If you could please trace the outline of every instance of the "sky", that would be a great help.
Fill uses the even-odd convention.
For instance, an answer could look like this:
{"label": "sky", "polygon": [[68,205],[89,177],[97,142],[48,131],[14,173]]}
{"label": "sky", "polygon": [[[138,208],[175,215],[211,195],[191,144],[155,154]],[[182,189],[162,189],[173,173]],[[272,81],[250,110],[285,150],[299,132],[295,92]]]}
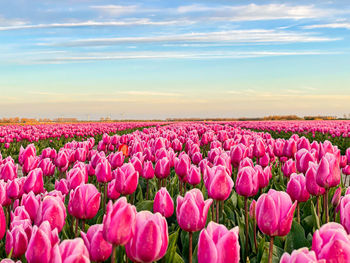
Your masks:
{"label": "sky", "polygon": [[114,119],[159,119],[181,117],[256,117],[274,115],[296,114],[300,116],[313,115],[328,115],[341,117],[350,112],[350,1],[265,1],[261,0],[177,1],[155,0],[144,1],[90,0],[0,0],[0,117],[27,117],[36,118],[75,117],[81,119],[97,119],[108,116]]}

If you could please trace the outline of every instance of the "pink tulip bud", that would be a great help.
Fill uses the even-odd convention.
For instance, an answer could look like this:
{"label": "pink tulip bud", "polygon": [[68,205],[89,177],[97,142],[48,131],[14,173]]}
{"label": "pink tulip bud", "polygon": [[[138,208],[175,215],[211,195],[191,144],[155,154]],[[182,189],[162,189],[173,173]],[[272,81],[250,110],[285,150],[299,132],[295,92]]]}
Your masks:
{"label": "pink tulip bud", "polygon": [[254,143],[253,154],[255,157],[259,158],[264,157],[266,149],[265,151],[266,146],[263,140],[259,138],[257,139],[256,139]]}
{"label": "pink tulip bud", "polygon": [[168,227],[166,219],[158,213],[154,214],[148,211],[142,211],[137,213],[135,223],[133,227],[133,232],[134,234],[125,246],[126,251],[127,255],[132,261],[136,262],[145,263],[149,263],[157,261],[161,259],[165,254],[167,250],[169,238],[168,235]]}
{"label": "pink tulip bud", "polygon": [[343,226],[347,231],[349,234],[350,232],[350,219],[349,214],[350,216],[350,195],[346,195],[341,199],[340,204],[340,221]]}
{"label": "pink tulip bud", "polygon": [[79,219],[90,219],[94,217],[97,213],[99,209],[100,205],[100,194],[94,185],[90,184],[84,184],[79,186],[70,192],[70,196],[68,206],[68,210],[70,214]]}
{"label": "pink tulip bud", "polygon": [[200,152],[196,152],[194,153],[193,153],[191,157],[193,164],[198,165],[199,163],[203,158],[201,153]]}
{"label": "pink tulip bud", "polygon": [[283,155],[286,157],[290,158],[294,158],[295,152],[296,154],[297,148],[296,141],[292,138],[287,141],[285,141],[283,151]]}
{"label": "pink tulip bud", "polygon": [[101,224],[95,224],[97,225],[92,225],[89,229],[86,234],[83,232],[81,232],[81,236],[84,241],[85,245],[89,252],[91,260],[97,262],[102,262],[107,260],[111,254],[112,250],[112,244],[108,243],[103,237],[103,225]]}
{"label": "pink tulip bud", "polygon": [[[71,263],[75,262],[84,263],[88,263],[90,262],[89,257],[89,252],[82,238],[76,238],[72,240],[64,240],[59,246],[59,252],[62,262],[63,263]],[[57,261],[52,261],[55,262]]]}
{"label": "pink tulip bud", "polygon": [[154,176],[154,170],[153,165],[151,161],[145,161],[143,167],[143,171],[141,175],[143,178],[148,179],[152,179]]}
{"label": "pink tulip bud", "polygon": [[124,162],[124,157],[125,159],[123,152],[117,152],[115,153],[111,153],[108,157],[108,159],[111,165],[111,167],[113,170],[117,168],[122,166]]}
{"label": "pink tulip bud", "polygon": [[95,171],[97,180],[99,182],[104,182],[102,183],[109,182],[112,180],[112,175],[111,166],[107,159],[103,158],[102,158],[99,163],[96,167]]}
{"label": "pink tulip bud", "polygon": [[62,172],[64,172],[68,169],[69,163],[69,156],[68,156],[66,151],[59,151],[55,159],[55,164],[58,169]]}
{"label": "pink tulip bud", "polygon": [[342,191],[341,187],[340,187],[335,190],[337,191],[335,191],[332,199],[331,202],[334,207],[337,207],[339,205],[341,197],[341,191]]}
{"label": "pink tulip bud", "polygon": [[236,187],[236,191],[239,195],[247,197],[253,196],[257,194],[259,189],[259,176],[258,171],[253,168],[249,166],[246,166],[239,170],[238,175],[237,173]]}
{"label": "pink tulip bud", "polygon": [[24,194],[22,197],[21,201],[21,205],[25,207],[25,209],[28,213],[30,215],[30,219],[33,221],[34,221],[37,215],[38,210],[41,202],[40,196],[35,196],[35,195],[32,191],[28,193],[30,194]]}
{"label": "pink tulip bud", "polygon": [[112,181],[108,183],[107,195],[109,199],[114,200],[118,199],[120,197],[120,193],[116,190],[115,183],[116,183],[116,179],[113,179]]}
{"label": "pink tulip bud", "polygon": [[84,184],[88,182],[88,176],[87,176],[85,171],[80,168],[73,168],[69,170],[66,175],[68,186],[70,190],[75,188],[82,184]]}
{"label": "pink tulip bud", "polygon": [[228,173],[226,167],[219,165],[220,166],[215,166],[209,170],[208,169],[209,173],[208,176],[204,182],[210,198],[212,198],[215,200],[226,200],[229,196],[231,193],[234,183],[231,177]]}
{"label": "pink tulip bud", "polygon": [[350,165],[346,165],[342,170],[342,173],[346,175],[350,175]]}
{"label": "pink tulip bud", "polygon": [[314,251],[309,251],[308,248],[301,248],[297,250],[294,250],[291,254],[291,255],[286,252],[282,255],[282,257],[280,261],[280,263],[301,263],[305,262],[312,263],[327,263],[324,261],[325,262],[321,261],[317,260],[317,259],[316,255]]}
{"label": "pink tulip bud", "polygon": [[319,260],[323,259],[327,262],[349,262],[350,258],[350,239],[342,225],[334,222],[331,222],[324,225],[318,230],[315,231],[313,235],[312,246],[312,250],[315,251],[316,255]]}
{"label": "pink tulip bud", "polygon": [[207,228],[202,230],[199,236],[197,258],[198,256],[198,263],[216,263],[223,262],[238,263],[240,260],[239,230],[238,226],[229,231],[224,225],[218,224],[214,222],[210,222],[207,227]]}
{"label": "pink tulip bud", "polygon": [[6,254],[9,255],[12,249],[12,257],[17,258],[21,257],[26,252],[28,244],[29,239],[26,232],[22,225],[18,225],[13,228],[9,231],[7,231],[6,237],[5,248]]}
{"label": "pink tulip bud", "polygon": [[66,208],[63,201],[60,198],[51,196],[46,196],[41,203],[38,210],[36,220],[35,219],[36,225],[41,225],[44,221],[48,221],[51,227],[51,229],[53,229],[57,228],[58,232],[62,232],[61,231],[65,223],[66,215]]}
{"label": "pink tulip bud", "polygon": [[288,178],[292,175],[290,174],[296,173],[296,166],[295,162],[291,159],[288,159],[283,165],[281,169],[283,173],[284,176]]}
{"label": "pink tulip bud", "polygon": [[287,193],[270,189],[267,194],[262,194],[259,198],[256,205],[256,217],[258,226],[261,231],[265,234],[271,236],[284,236],[288,234],[291,228],[293,217],[297,202],[292,203],[290,196]]}
{"label": "pink tulip bud", "polygon": [[36,194],[42,193],[44,189],[43,186],[43,173],[41,169],[39,168],[33,169],[35,170],[30,171],[25,182],[24,181],[23,189],[25,193],[30,193],[28,192],[33,191],[35,195]]}
{"label": "pink tulip bud", "polygon": [[135,192],[137,188],[139,176],[133,165],[130,163],[125,163],[119,168],[116,169],[118,170],[113,171],[114,178],[116,179],[115,186],[117,192],[123,195],[127,195],[131,194]]}
{"label": "pink tulip bud", "polygon": [[304,202],[305,202],[309,199],[310,195],[306,187],[306,180],[304,175],[303,174],[299,174],[293,173],[290,177],[290,179],[287,185],[287,187],[286,191],[289,195],[293,201]]}
{"label": "pink tulip bud", "polygon": [[337,186],[340,182],[340,168],[336,156],[330,153],[326,153],[322,158],[319,165],[317,172],[316,179],[317,184],[322,187],[327,188],[329,188]]}
{"label": "pink tulip bud", "polygon": [[170,162],[168,158],[166,157],[160,159],[156,162],[155,169],[155,174],[157,178],[162,179],[168,177],[170,174]]}
{"label": "pink tulip bud", "polygon": [[306,182],[306,186],[307,190],[311,195],[318,196],[322,195],[325,193],[325,189],[317,184],[316,180],[318,165],[314,163],[311,163],[305,175]]}
{"label": "pink tulip bud", "polygon": [[132,229],[135,223],[136,211],[136,207],[127,203],[126,197],[120,197],[113,205],[112,200],[108,202],[106,213],[103,219],[103,235],[104,239],[111,243],[115,245],[125,245],[130,239],[132,235]]}
{"label": "pink tulip bud", "polygon": [[34,263],[39,262],[46,263],[50,263],[51,258],[54,254],[53,250],[54,246],[58,244],[59,240],[57,229],[51,229],[49,222],[45,221],[39,226],[34,226],[32,232],[25,255],[28,263]]}
{"label": "pink tulip bud", "polygon": [[196,165],[191,165],[191,167],[188,174],[186,178],[186,182],[193,186],[198,185],[201,181],[200,167],[199,169]]}
{"label": "pink tulip bud", "polygon": [[62,179],[58,181],[57,179],[55,182],[55,190],[59,191],[63,194],[65,195],[68,194],[69,190],[68,183],[66,179]]}
{"label": "pink tulip bud", "polygon": [[3,209],[3,208],[0,204],[0,240],[4,237],[6,230],[6,220],[5,215]]}
{"label": "pink tulip bud", "polygon": [[158,212],[162,215],[167,218],[171,216],[174,212],[174,204],[172,199],[170,195],[165,187],[162,187],[156,194],[154,200],[153,207],[153,211],[154,213]]}
{"label": "pink tulip bud", "polygon": [[0,180],[0,205],[5,206],[9,206],[12,202],[11,198],[10,200],[8,193],[7,195],[7,184],[2,180]]}
{"label": "pink tulip bud", "polygon": [[55,166],[49,158],[47,158],[40,160],[40,162],[38,164],[38,168],[41,168],[42,171],[44,176],[50,176],[54,175],[55,171]]}
{"label": "pink tulip bud", "polygon": [[0,166],[0,179],[2,179],[6,181],[12,180],[16,178],[17,178],[17,174],[18,166],[11,162],[6,162],[6,163]]}
{"label": "pink tulip bud", "polygon": [[36,156],[29,156],[25,161],[22,168],[23,174],[27,174],[31,171],[38,167],[39,158]]}
{"label": "pink tulip bud", "polygon": [[190,169],[191,161],[189,156],[183,152],[183,153],[180,154],[179,158],[175,158],[175,164],[174,169],[175,167],[175,172],[180,178],[184,178],[188,173],[189,169]]}
{"label": "pink tulip bud", "polygon": [[316,160],[316,159],[309,151],[305,149],[302,149],[297,152],[296,152],[295,156],[296,168],[298,172],[305,173],[307,170],[309,166],[309,162],[315,162]]}
{"label": "pink tulip bud", "polygon": [[184,231],[191,232],[195,232],[200,230],[204,228],[207,218],[208,211],[213,201],[212,199],[204,200],[202,193],[199,189],[193,189],[185,193],[185,197],[179,196],[177,198],[177,203],[176,212],[177,220],[179,225]]}

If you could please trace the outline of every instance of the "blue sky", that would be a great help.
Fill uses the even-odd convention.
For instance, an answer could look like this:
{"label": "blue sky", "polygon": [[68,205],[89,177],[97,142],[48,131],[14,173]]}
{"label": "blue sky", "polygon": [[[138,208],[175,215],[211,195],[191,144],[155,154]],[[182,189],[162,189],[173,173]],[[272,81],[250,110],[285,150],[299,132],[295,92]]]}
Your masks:
{"label": "blue sky", "polygon": [[56,117],[60,116],[97,119],[101,117],[144,119],[174,117],[248,117],[278,114],[319,115],[338,115],[349,114],[350,86],[350,2],[346,1],[188,1],[98,1],[78,0],[64,1],[42,0],[1,0],[0,8],[0,117],[18,116],[29,117]]}

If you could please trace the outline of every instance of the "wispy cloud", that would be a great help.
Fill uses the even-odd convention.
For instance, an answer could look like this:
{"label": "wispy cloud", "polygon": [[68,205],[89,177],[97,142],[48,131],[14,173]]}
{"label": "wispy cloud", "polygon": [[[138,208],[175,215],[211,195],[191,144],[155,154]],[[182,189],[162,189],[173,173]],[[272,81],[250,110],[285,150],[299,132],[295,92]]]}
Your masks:
{"label": "wispy cloud", "polygon": [[231,6],[227,5],[217,6],[212,6],[197,4],[182,6],[178,7],[177,11],[184,14],[191,13],[212,13],[209,17],[210,20],[243,21],[272,20],[283,19],[291,19],[298,20],[303,19],[318,18],[328,16],[338,12],[337,10],[316,8],[314,5],[298,5],[276,4],[268,4],[258,5],[251,3],[253,4]]}
{"label": "wispy cloud", "polygon": [[172,43],[176,42],[181,43],[294,43],[317,42],[336,41],[342,38],[336,38],[328,37],[312,33],[294,32],[290,31],[261,29],[250,29],[248,30],[234,30],[210,32],[198,32],[182,34],[166,35],[160,35],[136,37],[101,38],[93,38],[72,40],[64,42],[54,42],[40,43],[37,45],[48,46],[60,46],[64,47],[87,46],[105,46],[122,44],[127,43]]}
{"label": "wispy cloud", "polygon": [[177,51],[159,52],[152,51],[144,52],[139,51],[131,52],[102,52],[98,53],[76,54],[74,53],[68,54],[47,56],[43,58],[39,58],[23,60],[23,59],[17,62],[21,64],[57,64],[79,62],[88,62],[112,60],[121,60],[134,59],[138,60],[151,59],[202,59],[206,60],[211,59],[234,59],[255,58],[262,57],[285,56],[303,56],[326,55],[334,55],[343,54],[340,52],[332,52],[313,50],[289,51],[266,51],[208,51],[186,52],[175,52]]}
{"label": "wispy cloud", "polygon": [[16,25],[0,26],[0,31],[20,30],[29,29],[55,28],[64,28],[85,27],[104,27],[137,26],[142,26],[146,25],[151,26],[165,26],[176,25],[180,24],[183,25],[187,24],[191,24],[193,22],[186,20],[171,20],[157,21],[153,21],[147,18],[140,19],[130,19],[122,21],[88,21],[69,23],[59,23],[37,24],[24,24],[24,23]]}
{"label": "wispy cloud", "polygon": [[95,6],[90,6],[90,8],[106,13],[108,13],[112,15],[122,15],[127,14],[134,13],[140,10],[140,7],[137,5],[93,5]]}
{"label": "wispy cloud", "polygon": [[321,24],[309,25],[302,27],[305,29],[309,29],[326,28],[336,29],[341,28],[346,29],[350,29],[350,23],[348,22],[345,22],[341,23],[335,23]]}
{"label": "wispy cloud", "polygon": [[148,96],[152,96],[171,97],[179,97],[184,96],[184,95],[180,93],[166,92],[147,91],[146,91],[122,91],[117,93],[128,95]]}

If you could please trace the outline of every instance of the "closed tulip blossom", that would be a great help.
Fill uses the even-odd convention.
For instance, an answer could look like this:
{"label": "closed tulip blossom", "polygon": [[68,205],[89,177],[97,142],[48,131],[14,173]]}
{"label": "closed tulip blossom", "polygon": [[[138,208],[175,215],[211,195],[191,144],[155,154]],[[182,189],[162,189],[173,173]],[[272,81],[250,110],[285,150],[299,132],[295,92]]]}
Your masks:
{"label": "closed tulip blossom", "polygon": [[39,195],[35,196],[35,195],[32,191],[28,194],[24,194],[22,197],[21,201],[21,205],[24,206],[24,207],[30,216],[31,220],[34,221],[37,215],[38,210],[41,202],[40,196]]}
{"label": "closed tulip blossom", "polygon": [[95,170],[97,181],[101,183],[106,183],[112,180],[112,175],[111,166],[107,159],[106,158],[102,158],[99,163],[96,167]]}
{"label": "closed tulip blossom", "polygon": [[175,172],[179,177],[180,180],[184,180],[182,179],[188,174],[190,167],[191,163],[191,159],[190,158],[186,153],[181,153],[183,154],[180,154],[179,158],[175,158],[175,163],[174,161],[175,167],[174,165],[175,171]]}
{"label": "closed tulip blossom", "polygon": [[293,201],[297,201],[297,219],[300,224],[300,212],[299,203],[304,202],[305,202],[309,199],[310,195],[306,187],[306,180],[304,175],[302,174],[297,174],[295,173],[290,176],[290,181],[288,182],[286,191],[289,195]]}
{"label": "closed tulip blossom", "polygon": [[55,166],[52,162],[50,158],[46,158],[41,160],[40,161],[38,164],[38,168],[41,168],[42,171],[44,176],[50,176],[54,175],[55,171]]}
{"label": "closed tulip blossom", "polygon": [[139,174],[138,173],[135,169],[132,163],[126,163],[121,166],[121,167],[114,171],[114,177],[116,181],[115,183],[115,187],[117,192],[123,195],[129,195],[135,192],[137,188],[139,178]]}
{"label": "closed tulip blossom", "polygon": [[296,167],[298,172],[303,173],[305,173],[308,169],[310,161],[311,162],[315,162],[316,160],[316,159],[311,153],[311,152],[305,149],[300,149],[300,150],[296,152],[295,157]]}
{"label": "closed tulip blossom", "polygon": [[168,227],[166,219],[158,213],[154,214],[148,211],[142,211],[137,213],[135,223],[133,227],[133,235],[125,246],[126,251],[127,255],[132,261],[136,262],[145,263],[149,263],[157,261],[161,259],[165,254],[167,250],[169,238],[168,235]]}
{"label": "closed tulip blossom", "polygon": [[171,216],[174,212],[174,205],[173,200],[165,187],[162,187],[156,194],[154,200],[153,207],[153,211],[154,213],[158,212],[162,215],[167,218]]}
{"label": "closed tulip blossom", "polygon": [[20,178],[16,178],[13,180],[8,182],[7,185],[7,194],[10,199],[15,199],[20,198],[20,197],[23,193],[23,185],[25,181],[25,179],[21,179],[24,177]]}
{"label": "closed tulip blossom", "polygon": [[123,153],[121,152],[117,152],[115,153],[111,153],[108,157],[108,159],[111,165],[111,167],[113,170],[117,168],[122,166],[124,162],[124,158],[125,158]]}
{"label": "closed tulip blossom", "polygon": [[84,241],[85,245],[89,252],[90,258],[93,261],[98,262],[102,262],[107,260],[110,256],[112,252],[112,245],[103,238],[103,225],[101,224],[95,224],[97,225],[93,225],[88,229],[87,233],[81,232],[81,236]]}
{"label": "closed tulip blossom", "polygon": [[0,240],[4,237],[6,230],[6,220],[3,208],[0,204]]}
{"label": "closed tulip blossom", "polygon": [[44,221],[48,221],[51,227],[51,229],[53,229],[57,228],[58,232],[62,232],[61,231],[65,223],[66,215],[66,208],[63,201],[59,197],[49,196],[45,196],[40,205],[38,210],[36,219],[35,221],[36,225],[41,225]]}
{"label": "closed tulip blossom", "polygon": [[70,190],[77,188],[78,186],[82,184],[86,184],[88,181],[88,177],[83,169],[77,167],[69,170],[66,175],[68,186]]}
{"label": "closed tulip blossom", "polygon": [[219,166],[215,166],[209,170],[209,174],[207,179],[205,181],[205,185],[209,194],[207,195],[213,199],[221,201],[226,200],[229,196],[232,190],[234,184],[232,179],[230,175],[228,174],[226,169],[224,166],[220,165]]}
{"label": "closed tulip blossom", "polygon": [[4,164],[0,165],[0,179],[2,179],[5,181],[14,180],[12,179],[17,178],[17,174],[18,166],[11,162],[7,162]]}
{"label": "closed tulip blossom", "polygon": [[85,263],[90,263],[89,254],[89,252],[82,239],[83,238],[76,238],[72,240],[67,239],[61,242],[59,246],[59,252],[61,259],[62,263],[70,263],[74,262]]}
{"label": "closed tulip blossom", "polygon": [[261,231],[265,234],[270,236],[270,244],[269,263],[272,262],[272,252],[273,246],[274,236],[284,236],[288,234],[291,228],[293,217],[297,202],[292,203],[290,196],[286,193],[281,191],[277,191],[270,189],[267,194],[262,194],[259,198],[256,205],[256,217],[258,226]]}
{"label": "closed tulip blossom", "polygon": [[243,144],[239,144],[234,146],[233,146],[230,151],[230,156],[231,162],[234,168],[238,168],[239,165],[241,161],[242,160],[246,157],[245,154],[245,148],[246,148]]}
{"label": "closed tulip blossom", "polygon": [[349,234],[350,232],[350,195],[346,195],[341,199],[340,204],[340,221],[344,228],[346,229]]}
{"label": "closed tulip blossom", "polygon": [[326,222],[330,221],[329,220],[328,207],[328,192],[329,188],[339,185],[340,181],[341,173],[339,163],[339,161],[335,155],[327,152],[322,158],[320,162],[317,170],[316,179],[317,184],[325,189],[324,197],[325,201]]}
{"label": "closed tulip blossom", "polygon": [[167,178],[170,174],[170,160],[166,157],[160,159],[156,162],[155,169],[155,174],[158,179],[162,179]]}
{"label": "closed tulip blossom", "polygon": [[35,170],[30,171],[25,182],[24,181],[23,189],[25,193],[30,193],[28,192],[33,191],[35,195],[36,194],[42,193],[44,191],[43,184],[43,173],[41,169],[39,168],[33,169]]}
{"label": "closed tulip blossom", "polygon": [[287,160],[283,165],[281,170],[282,170],[284,176],[288,178],[292,175],[290,174],[296,173],[296,166],[295,162],[291,159]]}
{"label": "closed tulip blossom", "polygon": [[68,169],[69,163],[69,157],[66,151],[59,151],[55,159],[55,164],[57,168],[58,168],[61,173],[66,171]]}
{"label": "closed tulip blossom", "polygon": [[63,194],[65,195],[69,193],[69,189],[67,180],[66,179],[62,179],[60,180],[56,180],[55,183],[55,190],[59,191]]}
{"label": "closed tulip blossom", "polygon": [[119,198],[120,197],[120,193],[117,191],[115,187],[116,179],[113,179],[112,181],[108,183],[108,198],[112,200],[115,200]]}
{"label": "closed tulip blossom", "polygon": [[325,262],[333,262],[337,263],[350,262],[350,238],[341,224],[331,222],[324,225],[318,230],[314,231],[312,242],[312,250],[315,251],[316,255],[319,260],[325,260]]}
{"label": "closed tulip blossom", "polygon": [[238,237],[239,239],[239,229],[238,227],[228,230],[224,225],[218,224],[214,222],[210,222],[207,227],[207,228],[202,230],[199,236],[197,258],[198,256],[198,263],[219,263],[223,262],[232,263],[238,263],[240,260],[240,247]]}
{"label": "closed tulip blossom", "polygon": [[249,197],[253,196],[257,194],[259,189],[259,178],[258,171],[252,167],[248,166],[246,166],[239,170],[237,177],[236,184],[235,188],[237,193],[242,196]]}
{"label": "closed tulip blossom", "polygon": [[304,248],[306,247],[295,250],[290,254],[289,255],[286,251],[282,256],[280,263],[301,263],[305,262],[310,263],[326,263],[326,261],[318,260],[314,251],[309,251],[308,248]]}
{"label": "closed tulip blossom", "polygon": [[[79,185],[75,190],[70,191],[70,196],[68,204],[68,212],[78,220],[80,219],[84,222],[86,219],[90,219],[96,216],[100,206],[100,199],[101,194],[98,191],[94,185],[90,184]],[[78,222],[76,225],[76,237],[77,235],[77,228]],[[82,224],[85,225],[85,223]]]}
{"label": "closed tulip blossom", "polygon": [[6,236],[5,249],[7,255],[9,255],[12,249],[12,257],[15,258],[20,258],[26,252],[28,244],[28,237],[23,226],[24,225],[17,225],[7,232]]}
{"label": "closed tulip blossom", "polygon": [[186,178],[186,183],[187,181],[190,185],[194,186],[198,185],[201,181],[201,177],[200,168],[194,165],[191,165],[189,172]]}
{"label": "closed tulip blossom", "polygon": [[125,245],[129,241],[133,234],[132,231],[135,223],[136,213],[136,208],[127,202],[126,197],[120,197],[113,205],[112,201],[109,201],[106,212],[103,219],[103,235],[104,239],[113,245],[113,249],[112,260],[111,262],[115,262],[115,247],[121,245]]}
{"label": "closed tulip blossom", "polygon": [[39,226],[34,226],[31,235],[25,255],[28,263],[35,263],[39,262],[44,263],[50,263],[52,258],[54,255],[54,247],[58,245],[59,241],[58,233],[57,229],[51,229],[49,222],[45,221]]}

